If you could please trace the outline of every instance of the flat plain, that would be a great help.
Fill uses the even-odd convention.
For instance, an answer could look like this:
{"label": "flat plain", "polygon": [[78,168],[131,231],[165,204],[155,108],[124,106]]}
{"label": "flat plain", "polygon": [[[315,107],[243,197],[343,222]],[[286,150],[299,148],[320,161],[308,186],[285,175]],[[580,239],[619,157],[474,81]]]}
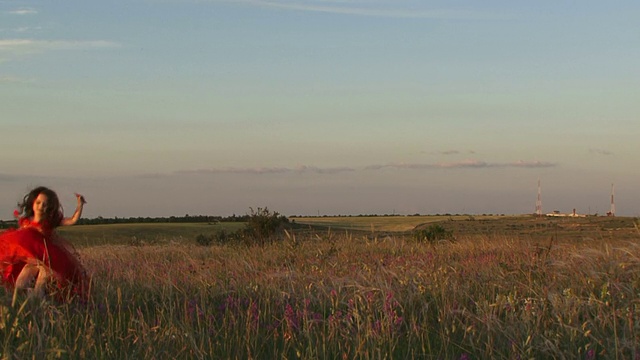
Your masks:
{"label": "flat plain", "polygon": [[[497,216],[293,218],[295,226],[262,246],[232,243],[198,246],[195,236],[243,228],[240,223],[190,224],[131,224],[75,226],[60,232],[76,245],[93,283],[89,302],[58,303],[52,300],[37,302],[21,296],[11,305],[12,294],[5,291],[0,321],[0,345],[3,358],[216,359],[462,359],[483,358],[506,359],[574,358],[587,359],[632,359],[640,357],[640,233],[634,218],[536,218],[532,216]],[[446,241],[418,242],[412,235],[414,231],[438,224],[454,235]]]}

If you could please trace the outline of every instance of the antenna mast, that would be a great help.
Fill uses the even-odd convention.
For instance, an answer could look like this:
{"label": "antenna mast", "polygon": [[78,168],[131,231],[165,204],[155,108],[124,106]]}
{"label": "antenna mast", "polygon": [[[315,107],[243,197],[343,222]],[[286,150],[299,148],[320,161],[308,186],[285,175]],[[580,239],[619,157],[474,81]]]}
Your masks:
{"label": "antenna mast", "polygon": [[614,184],[612,184],[611,191],[611,205],[609,215],[611,216],[615,216],[615,204],[614,199],[615,191]]}
{"label": "antenna mast", "polygon": [[541,215],[542,217],[542,207],[541,194],[541,190],[540,179],[538,179],[538,191],[536,205],[536,215],[540,217]]}

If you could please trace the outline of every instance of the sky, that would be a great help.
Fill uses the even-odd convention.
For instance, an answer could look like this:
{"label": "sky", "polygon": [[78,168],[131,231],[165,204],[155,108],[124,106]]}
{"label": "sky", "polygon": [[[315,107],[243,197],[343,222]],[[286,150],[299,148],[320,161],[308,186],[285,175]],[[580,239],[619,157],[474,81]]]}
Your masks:
{"label": "sky", "polygon": [[0,219],[10,219],[18,201],[32,188],[44,184],[58,193],[67,213],[73,213],[75,191],[86,196],[85,218],[245,214],[261,206],[285,215],[431,214],[533,214],[540,180],[543,212],[607,213],[613,188],[617,215],[640,216],[640,89],[640,2],[628,0],[610,2],[594,1],[262,0],[182,0],[42,1],[0,0]]}

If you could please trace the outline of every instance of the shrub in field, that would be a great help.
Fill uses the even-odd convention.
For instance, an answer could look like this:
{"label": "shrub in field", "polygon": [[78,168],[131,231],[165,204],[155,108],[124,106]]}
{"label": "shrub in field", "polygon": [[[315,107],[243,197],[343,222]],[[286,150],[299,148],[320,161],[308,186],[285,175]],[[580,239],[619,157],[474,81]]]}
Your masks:
{"label": "shrub in field", "polygon": [[438,224],[431,224],[428,228],[424,229],[415,230],[413,234],[415,239],[419,242],[423,242],[434,243],[441,240],[453,240],[453,235],[451,231],[445,229],[442,225]]}
{"label": "shrub in field", "polygon": [[285,227],[284,225],[288,223],[288,219],[280,215],[276,212],[272,212],[267,209],[258,208],[257,211],[251,210],[251,215],[247,215],[247,220],[243,228],[233,231],[229,231],[223,228],[212,234],[208,235],[201,233],[195,236],[195,242],[201,246],[240,244],[250,245],[257,244],[263,245],[273,240]]}
{"label": "shrub in field", "polygon": [[244,238],[244,230],[239,230],[232,232],[228,232],[224,229],[221,230],[211,235],[200,234],[196,236],[195,240],[198,245],[203,246],[220,245],[224,245],[239,241]]}
{"label": "shrub in field", "polygon": [[234,243],[237,243],[241,241],[245,238],[245,233],[244,229],[237,230],[232,232],[228,232],[224,229],[219,230],[212,238],[214,243],[218,245],[222,245]]}
{"label": "shrub in field", "polygon": [[203,234],[198,234],[195,239],[197,244],[203,246],[209,246],[211,245],[213,241],[213,237],[212,236],[208,236]]}
{"label": "shrub in field", "polygon": [[257,208],[257,210],[250,208],[251,212],[245,228],[245,241],[248,245],[257,244],[263,245],[268,242],[272,242],[277,233],[283,230],[284,226],[289,223],[288,218],[279,214],[278,212],[272,212],[267,207],[263,208]]}
{"label": "shrub in field", "polygon": [[222,229],[214,235],[214,239],[215,243],[220,244],[226,244],[231,238],[230,233],[229,235],[225,229]]}

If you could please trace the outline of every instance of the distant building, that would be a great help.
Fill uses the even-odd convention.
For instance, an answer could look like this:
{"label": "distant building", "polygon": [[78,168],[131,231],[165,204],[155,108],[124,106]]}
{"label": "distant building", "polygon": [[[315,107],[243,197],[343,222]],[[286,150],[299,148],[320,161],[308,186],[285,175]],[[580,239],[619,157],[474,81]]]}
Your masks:
{"label": "distant building", "polygon": [[573,209],[572,213],[561,213],[560,211],[556,210],[555,210],[551,213],[546,214],[547,217],[587,217],[587,215],[581,214],[577,214],[576,209]]}

